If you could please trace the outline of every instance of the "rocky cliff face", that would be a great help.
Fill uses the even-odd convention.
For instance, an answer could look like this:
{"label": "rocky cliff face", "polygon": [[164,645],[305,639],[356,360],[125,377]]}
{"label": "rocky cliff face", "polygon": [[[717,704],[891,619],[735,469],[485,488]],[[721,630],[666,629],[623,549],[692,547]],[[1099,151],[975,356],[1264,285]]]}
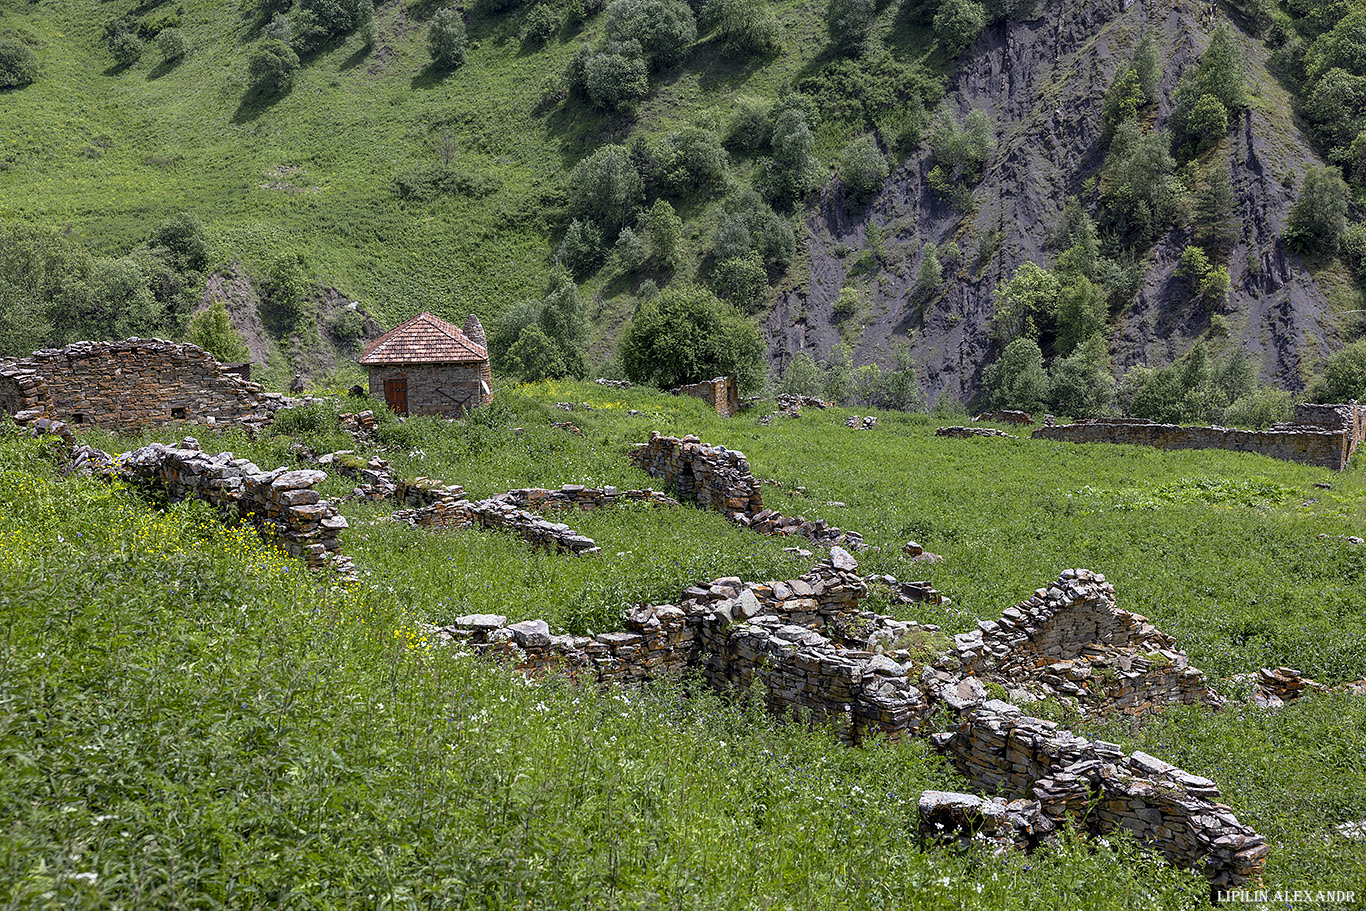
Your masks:
{"label": "rocky cliff face", "polygon": [[[1105,92],[1118,71],[1128,64],[1143,33],[1154,36],[1165,68],[1154,127],[1165,127],[1180,76],[1206,46],[1214,21],[1213,8],[1142,0],[1100,0],[1084,4],[1040,0],[1034,18],[995,24],[967,51],[947,93],[947,104],[960,118],[974,108],[988,111],[996,127],[997,146],[980,183],[973,188],[974,211],[961,214],[930,190],[927,148],[900,163],[879,195],[861,211],[848,208],[837,186],[827,190],[808,220],[809,286],[782,296],[766,320],[771,359],[780,366],[801,349],[823,358],[842,337],[832,304],[844,284],[858,283],[867,293],[858,328],[846,321],[843,336],[854,345],[855,363],[891,361],[892,343],[909,340],[923,389],[932,401],[945,394],[967,401],[980,386],[981,371],[998,353],[988,331],[996,285],[1028,259],[1050,267],[1057,253],[1048,245],[1069,195],[1091,203],[1087,181],[1098,175],[1105,154],[1101,118]],[[1320,163],[1293,119],[1288,92],[1266,70],[1266,51],[1260,42],[1236,30],[1245,52],[1252,105],[1232,119],[1227,149],[1240,234],[1228,262],[1232,288],[1224,313],[1232,342],[1244,344],[1262,379],[1295,389],[1303,385],[1306,363],[1324,355],[1326,298],[1302,263],[1278,239],[1306,166]],[[1142,262],[1140,289],[1111,322],[1111,356],[1117,373],[1134,364],[1160,365],[1178,358],[1209,324],[1209,315],[1174,273],[1190,234],[1175,227],[1155,243]],[[944,264],[944,285],[924,302],[913,293],[916,273],[927,243],[936,244]],[[876,269],[858,274],[861,252],[879,242],[884,252]],[[961,250],[961,259],[943,259],[950,241]]]}

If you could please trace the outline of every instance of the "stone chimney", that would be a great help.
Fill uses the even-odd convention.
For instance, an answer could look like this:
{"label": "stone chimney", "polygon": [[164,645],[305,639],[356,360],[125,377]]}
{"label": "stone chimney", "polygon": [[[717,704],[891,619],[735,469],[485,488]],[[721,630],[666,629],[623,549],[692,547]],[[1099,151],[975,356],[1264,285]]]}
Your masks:
{"label": "stone chimney", "polygon": [[476,344],[487,349],[487,339],[482,324],[476,315],[470,314],[463,328],[464,334],[472,341]]}

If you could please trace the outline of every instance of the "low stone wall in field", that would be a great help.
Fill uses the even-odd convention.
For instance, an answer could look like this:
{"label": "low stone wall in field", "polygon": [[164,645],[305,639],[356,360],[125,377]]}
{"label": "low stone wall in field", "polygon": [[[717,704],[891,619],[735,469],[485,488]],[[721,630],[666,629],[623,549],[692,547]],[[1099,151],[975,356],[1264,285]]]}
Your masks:
{"label": "low stone wall in field", "polygon": [[1180,426],[1135,419],[1102,418],[1039,428],[1031,434],[1034,438],[1083,443],[1114,443],[1144,445],[1166,450],[1193,449],[1216,449],[1254,453],[1334,470],[1343,470],[1366,434],[1366,410],[1354,402],[1345,405],[1296,405],[1292,422],[1276,425],[1265,431],[1250,431],[1216,427]]}
{"label": "low stone wall in field", "polygon": [[729,375],[693,384],[681,386],[670,390],[673,395],[686,395],[702,399],[723,417],[734,417],[738,412],[740,403],[735,379]]}
{"label": "low stone wall in field", "polygon": [[393,514],[393,519],[417,526],[447,529],[477,527],[508,532],[523,538],[534,545],[560,552],[583,556],[600,553],[600,549],[592,539],[581,534],[563,523],[552,522],[497,498],[473,502],[464,499],[441,501],[425,507],[398,511]]}
{"label": "low stone wall in field", "polygon": [[796,534],[828,546],[837,545],[858,549],[864,547],[863,536],[830,525],[823,520],[809,520],[802,517],[787,517],[776,511],[764,509],[758,481],[751,473],[749,463],[742,452],[703,444],[696,436],[666,437],[655,431],[647,443],[637,445],[628,456],[632,462],[676,491],[681,500],[694,500],[702,507],[717,510],[732,520],[762,534],[783,536]]}
{"label": "low stone wall in field", "polygon": [[962,672],[1045,698],[1056,697],[1071,701],[1085,714],[1104,714],[1116,711],[1139,716],[1168,703],[1201,704],[1217,708],[1223,701],[1210,689],[1202,672],[1190,666],[1186,654],[1176,648],[1175,639],[1152,626],[1145,617],[1117,608],[1114,589],[1101,575],[1077,569],[1065,571],[1054,585],[1036,591],[1027,601],[1006,610],[998,621],[982,621],[976,631],[955,637],[956,659]]}
{"label": "low stone wall in field", "polygon": [[339,553],[338,535],[349,525],[332,504],[322,499],[313,487],[327,476],[322,471],[277,469],[265,472],[249,460],[233,458],[232,453],[207,454],[196,449],[154,444],[114,457],[111,471],[134,485],[176,501],[193,497],[221,509],[235,511],[235,517],[253,523],[264,537],[315,569],[332,568],[345,575],[355,576],[351,561]]}
{"label": "low stone wall in field", "polygon": [[974,786],[989,794],[1038,799],[1045,814],[1058,820],[1070,817],[1079,830],[1099,835],[1123,828],[1178,867],[1198,869],[1215,886],[1240,886],[1258,877],[1270,848],[1263,837],[1237,819],[1223,802],[1215,784],[1138,751],[1127,756],[1116,745],[1084,738],[1059,728],[1057,724],[1025,715],[1018,707],[1004,702],[992,701],[962,714],[951,732],[931,736],[932,742]]}
{"label": "low stone wall in field", "polygon": [[614,487],[595,488],[578,485],[564,485],[558,489],[531,488],[511,490],[499,497],[519,508],[538,510],[571,509],[589,510],[613,506],[623,502],[643,502],[658,507],[673,508],[680,505],[678,501],[658,491],[647,488],[642,489],[620,490]]}

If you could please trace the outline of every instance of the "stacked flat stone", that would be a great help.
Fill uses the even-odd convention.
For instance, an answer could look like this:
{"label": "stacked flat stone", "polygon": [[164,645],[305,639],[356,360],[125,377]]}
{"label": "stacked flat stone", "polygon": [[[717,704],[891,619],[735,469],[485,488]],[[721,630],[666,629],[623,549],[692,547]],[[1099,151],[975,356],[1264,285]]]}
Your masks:
{"label": "stacked flat stone", "polygon": [[989,437],[1002,437],[1014,439],[1019,438],[1014,435],[992,428],[953,426],[939,427],[935,432],[935,436],[954,438]]}
{"label": "stacked flat stone", "polygon": [[538,510],[569,509],[589,510],[613,506],[623,502],[642,502],[658,507],[674,508],[680,505],[678,501],[658,491],[647,488],[642,489],[620,490],[612,486],[596,488],[579,485],[563,485],[559,490],[536,488],[514,489],[499,497],[519,508]]}
{"label": "stacked flat stone", "polygon": [[918,833],[922,841],[950,842],[965,848],[976,838],[998,846],[1030,851],[1040,844],[1056,842],[1056,823],[1044,814],[1039,801],[1018,799],[1008,801],[998,797],[982,797],[971,794],[928,790],[921,793],[918,803],[919,820]]}
{"label": "stacked flat stone", "polygon": [[339,475],[361,483],[353,492],[359,499],[376,500],[391,499],[402,505],[417,508],[463,499],[465,490],[459,485],[448,485],[441,481],[419,476],[411,480],[397,478],[391,473],[389,461],[375,457],[363,460],[348,449],[327,454],[319,458],[318,464],[331,466]]}
{"label": "stacked flat stone", "polygon": [[629,457],[634,464],[674,489],[682,500],[695,500],[699,506],[717,510],[732,520],[761,534],[781,536],[797,534],[824,545],[837,545],[860,550],[865,545],[862,536],[830,525],[824,520],[809,520],[802,517],[789,517],[763,507],[759,481],[750,473],[750,466],[743,453],[718,446],[708,446],[692,435],[681,438],[666,437],[654,431],[648,442],[634,447]]}
{"label": "stacked flat stone", "polygon": [[1152,626],[1145,617],[1117,608],[1113,588],[1102,576],[1084,569],[1065,570],[1053,586],[1037,590],[1029,600],[1006,610],[998,621],[980,621],[978,629],[955,637],[955,653],[944,667],[1043,695],[1073,698],[1084,713],[1101,714],[1117,710],[1130,715],[1143,715],[1166,703],[1202,704],[1217,708],[1222,702],[1198,669],[1191,667],[1171,637]]}
{"label": "stacked flat stone", "polygon": [[845,426],[854,429],[872,430],[878,425],[878,419],[874,416],[868,416],[860,418],[857,414],[846,419]]}
{"label": "stacked flat stone", "polygon": [[1025,412],[1017,410],[999,410],[1001,411],[979,413],[972,421],[977,422],[1009,423],[1019,425],[1031,425],[1035,423],[1031,415]]}
{"label": "stacked flat stone", "polygon": [[[1313,691],[1323,692],[1329,689],[1325,686],[1304,676],[1300,671],[1287,667],[1280,667],[1275,669],[1263,668],[1252,674],[1239,674],[1231,678],[1231,682],[1251,682],[1255,688],[1248,701],[1259,707],[1273,709],[1282,707],[1285,703],[1302,697],[1306,692]],[[1346,689],[1351,692],[1353,685],[1349,684]]]}
{"label": "stacked flat stone", "polygon": [[1033,437],[1079,443],[1119,443],[1149,446],[1166,450],[1193,449],[1219,449],[1260,454],[1275,458],[1342,471],[1357,447],[1366,437],[1366,409],[1354,401],[1344,405],[1296,404],[1291,422],[1274,425],[1266,431],[1248,431],[1217,427],[1179,426],[1138,419],[1102,418],[1079,421],[1067,425],[1045,426],[1034,431]]}
{"label": "stacked flat stone", "polygon": [[332,568],[344,576],[354,578],[356,572],[350,560],[339,553],[338,535],[348,524],[331,503],[322,500],[313,487],[327,476],[316,470],[291,471],[281,467],[267,472],[245,459],[236,459],[230,451],[211,455],[194,448],[180,448],[153,444],[115,457],[112,470],[129,483],[146,488],[175,501],[192,498],[222,509],[234,509],[237,516],[254,524],[264,537],[315,569]]}
{"label": "stacked flat stone", "polygon": [[710,380],[678,387],[670,390],[670,394],[689,396],[702,399],[722,417],[733,417],[738,412],[739,404],[738,389],[734,377],[724,376]]}
{"label": "stacked flat stone", "polygon": [[1117,745],[1089,740],[1059,729],[1056,723],[1026,716],[1015,706],[992,699],[977,709],[962,714],[952,731],[931,736],[931,741],[973,785],[989,793],[1031,796],[1039,801],[1045,814],[1057,820],[1070,816],[1078,828],[1098,835],[1124,828],[1178,866],[1200,870],[1215,886],[1239,886],[1259,876],[1269,847],[1262,837],[1236,819],[1213,783],[1137,751],[1127,757]]}
{"label": "stacked flat stone", "polygon": [[819,409],[834,407],[834,403],[812,396],[789,394],[778,394],[775,398],[776,403],[781,411],[785,412],[792,411],[799,413],[803,406],[811,407]]}
{"label": "stacked flat stone", "polygon": [[17,416],[22,413],[84,425],[91,424],[116,432],[133,432],[178,421],[232,422],[260,426],[270,422],[274,410],[283,405],[283,397],[264,394],[260,385],[245,380],[226,369],[198,346],[153,339],[134,338],[118,342],[81,342],[59,349],[40,349],[27,358],[9,361],[0,366],[0,411]]}
{"label": "stacked flat stone", "polygon": [[597,378],[594,382],[607,388],[624,389],[632,388],[634,384],[629,381],[619,380],[614,380],[602,378]]}
{"label": "stacked flat stone", "polygon": [[438,528],[465,528],[477,526],[485,529],[509,532],[541,547],[578,556],[597,555],[601,550],[592,539],[579,533],[565,524],[548,521],[499,498],[473,501],[463,499],[439,501],[425,507],[396,511],[391,518],[416,526]]}

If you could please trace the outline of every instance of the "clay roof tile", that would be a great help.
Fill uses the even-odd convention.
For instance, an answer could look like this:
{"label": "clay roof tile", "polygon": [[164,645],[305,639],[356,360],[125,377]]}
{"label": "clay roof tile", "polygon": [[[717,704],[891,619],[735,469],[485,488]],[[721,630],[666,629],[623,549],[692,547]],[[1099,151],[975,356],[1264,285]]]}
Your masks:
{"label": "clay roof tile", "polygon": [[361,365],[452,363],[478,363],[487,361],[488,353],[485,347],[474,342],[457,326],[424,311],[368,344],[359,361]]}

